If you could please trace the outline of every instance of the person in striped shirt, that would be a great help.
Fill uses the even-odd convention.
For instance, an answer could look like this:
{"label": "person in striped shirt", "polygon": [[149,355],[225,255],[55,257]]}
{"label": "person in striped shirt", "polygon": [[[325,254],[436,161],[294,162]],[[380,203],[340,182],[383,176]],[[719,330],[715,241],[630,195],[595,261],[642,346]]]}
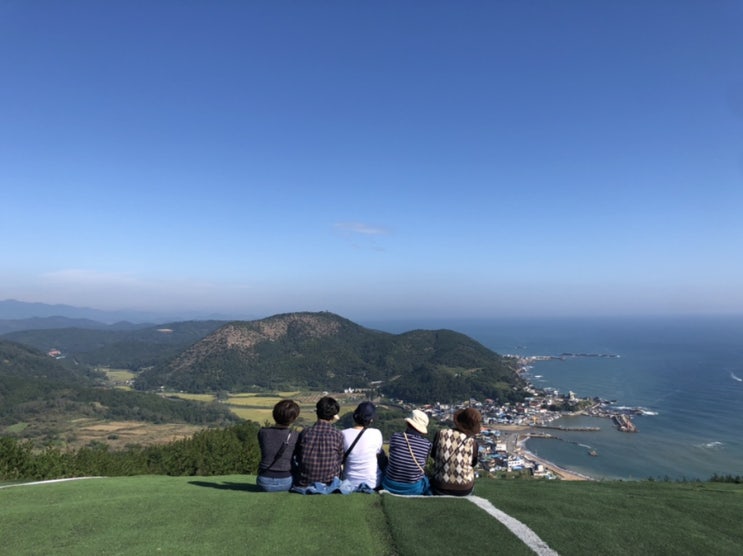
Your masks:
{"label": "person in striped shirt", "polygon": [[397,432],[392,435],[389,445],[389,461],[382,484],[383,489],[396,494],[411,495],[429,495],[429,482],[425,473],[425,469],[432,445],[425,436],[428,432],[427,428],[429,420],[427,415],[422,410],[413,410],[410,417],[406,418],[407,426],[405,432]]}

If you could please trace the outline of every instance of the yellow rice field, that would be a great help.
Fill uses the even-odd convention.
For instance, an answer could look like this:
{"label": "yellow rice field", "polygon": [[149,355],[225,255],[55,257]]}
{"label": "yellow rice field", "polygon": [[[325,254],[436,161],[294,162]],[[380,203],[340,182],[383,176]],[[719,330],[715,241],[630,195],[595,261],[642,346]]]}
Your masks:
{"label": "yellow rice field", "polygon": [[273,406],[284,398],[277,396],[269,396],[271,397],[251,395],[239,394],[237,395],[230,395],[227,402],[231,406],[239,406],[263,408],[273,408]]}
{"label": "yellow rice field", "polygon": [[267,421],[269,422],[273,422],[272,413],[272,408],[261,409],[237,406],[230,406],[230,410],[240,418],[256,422],[257,423],[262,424]]}
{"label": "yellow rice field", "polygon": [[[294,399],[300,406],[301,413],[298,422],[310,423],[315,421],[315,403],[324,394],[315,392],[305,393],[296,392],[281,392],[271,395],[252,393],[238,393],[230,394],[225,402],[231,412],[243,419],[250,420],[261,424],[273,421],[272,412],[274,405],[283,399]],[[178,393],[174,395],[183,399],[207,402],[215,401],[216,396],[211,394]],[[340,411],[341,416],[355,409],[356,403],[345,403],[341,395],[335,395],[341,404]]]}
{"label": "yellow rice field", "polygon": [[183,393],[174,394],[175,396],[183,399],[197,401],[208,402],[213,402],[217,397],[213,394],[201,394]]}
{"label": "yellow rice field", "polygon": [[126,369],[120,369],[100,368],[99,370],[103,372],[107,376],[108,380],[114,383],[123,383],[132,380],[136,377],[136,374]]}

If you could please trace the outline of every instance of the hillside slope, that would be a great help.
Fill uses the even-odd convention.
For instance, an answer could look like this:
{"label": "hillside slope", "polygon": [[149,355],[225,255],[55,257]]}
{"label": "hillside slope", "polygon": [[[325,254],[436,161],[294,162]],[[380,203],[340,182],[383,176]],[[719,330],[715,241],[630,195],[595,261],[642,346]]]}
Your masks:
{"label": "hillside slope", "polygon": [[[230,475],[210,477],[139,476],[66,482],[32,486],[15,486],[1,490],[0,520],[5,554],[97,555],[102,554],[298,554],[309,555],[352,554],[356,556],[458,554],[496,554],[523,556],[535,554],[518,537],[468,499],[397,497],[391,495],[303,496],[294,494],[257,492],[254,476]],[[475,495],[491,502],[496,508],[526,525],[556,553],[575,556],[657,554],[687,554],[739,555],[743,540],[743,530],[738,524],[743,493],[741,485],[701,483],[495,481],[478,478]]]}
{"label": "hillside slope", "polygon": [[394,396],[404,392],[406,401],[442,401],[472,396],[498,398],[518,396],[518,389],[522,384],[510,360],[504,358],[463,334],[448,330],[418,330],[395,335],[365,328],[335,314],[303,312],[284,314],[254,321],[239,321],[226,324],[167,363],[143,372],[137,380],[136,387],[142,389],[164,388],[189,392],[277,390],[302,388],[334,390],[349,388],[381,388],[386,394]]}
{"label": "hillside slope", "polygon": [[32,348],[6,341],[0,341],[0,432],[7,432],[7,427],[23,425],[21,436],[52,440],[74,419],[86,418],[147,421],[156,423],[175,422],[199,424],[220,424],[236,421],[236,417],[223,407],[181,400],[173,401],[151,393],[131,392],[101,387],[93,376],[87,376],[82,367],[65,366],[58,361]]}
{"label": "hillside slope", "polygon": [[225,321],[187,321],[153,325],[124,327],[120,325],[113,325],[100,329],[92,329],[76,327],[22,330],[2,335],[3,339],[26,345],[45,352],[55,349],[81,363],[97,366],[104,366],[129,369],[133,371],[168,360],[223,325]]}

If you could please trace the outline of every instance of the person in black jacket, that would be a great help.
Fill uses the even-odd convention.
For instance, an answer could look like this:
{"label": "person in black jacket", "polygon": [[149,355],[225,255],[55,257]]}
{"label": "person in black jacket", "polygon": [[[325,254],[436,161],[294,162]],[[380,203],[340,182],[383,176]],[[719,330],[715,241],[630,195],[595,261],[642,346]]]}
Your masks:
{"label": "person in black jacket", "polygon": [[292,460],[299,433],[290,428],[299,415],[300,411],[299,405],[292,400],[282,400],[273,407],[273,417],[275,422],[273,426],[261,428],[258,433],[258,438],[261,451],[261,458],[256,484],[266,492],[287,491],[292,487]]}

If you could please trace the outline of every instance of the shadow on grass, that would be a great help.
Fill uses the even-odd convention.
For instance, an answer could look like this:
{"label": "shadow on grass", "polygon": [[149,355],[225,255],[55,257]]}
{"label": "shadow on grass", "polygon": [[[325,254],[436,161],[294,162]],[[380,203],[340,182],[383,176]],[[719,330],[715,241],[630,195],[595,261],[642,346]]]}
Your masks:
{"label": "shadow on grass", "polygon": [[246,483],[224,482],[191,481],[189,481],[189,484],[201,487],[205,487],[223,490],[232,490],[250,492],[264,492],[261,488],[254,484]]}

